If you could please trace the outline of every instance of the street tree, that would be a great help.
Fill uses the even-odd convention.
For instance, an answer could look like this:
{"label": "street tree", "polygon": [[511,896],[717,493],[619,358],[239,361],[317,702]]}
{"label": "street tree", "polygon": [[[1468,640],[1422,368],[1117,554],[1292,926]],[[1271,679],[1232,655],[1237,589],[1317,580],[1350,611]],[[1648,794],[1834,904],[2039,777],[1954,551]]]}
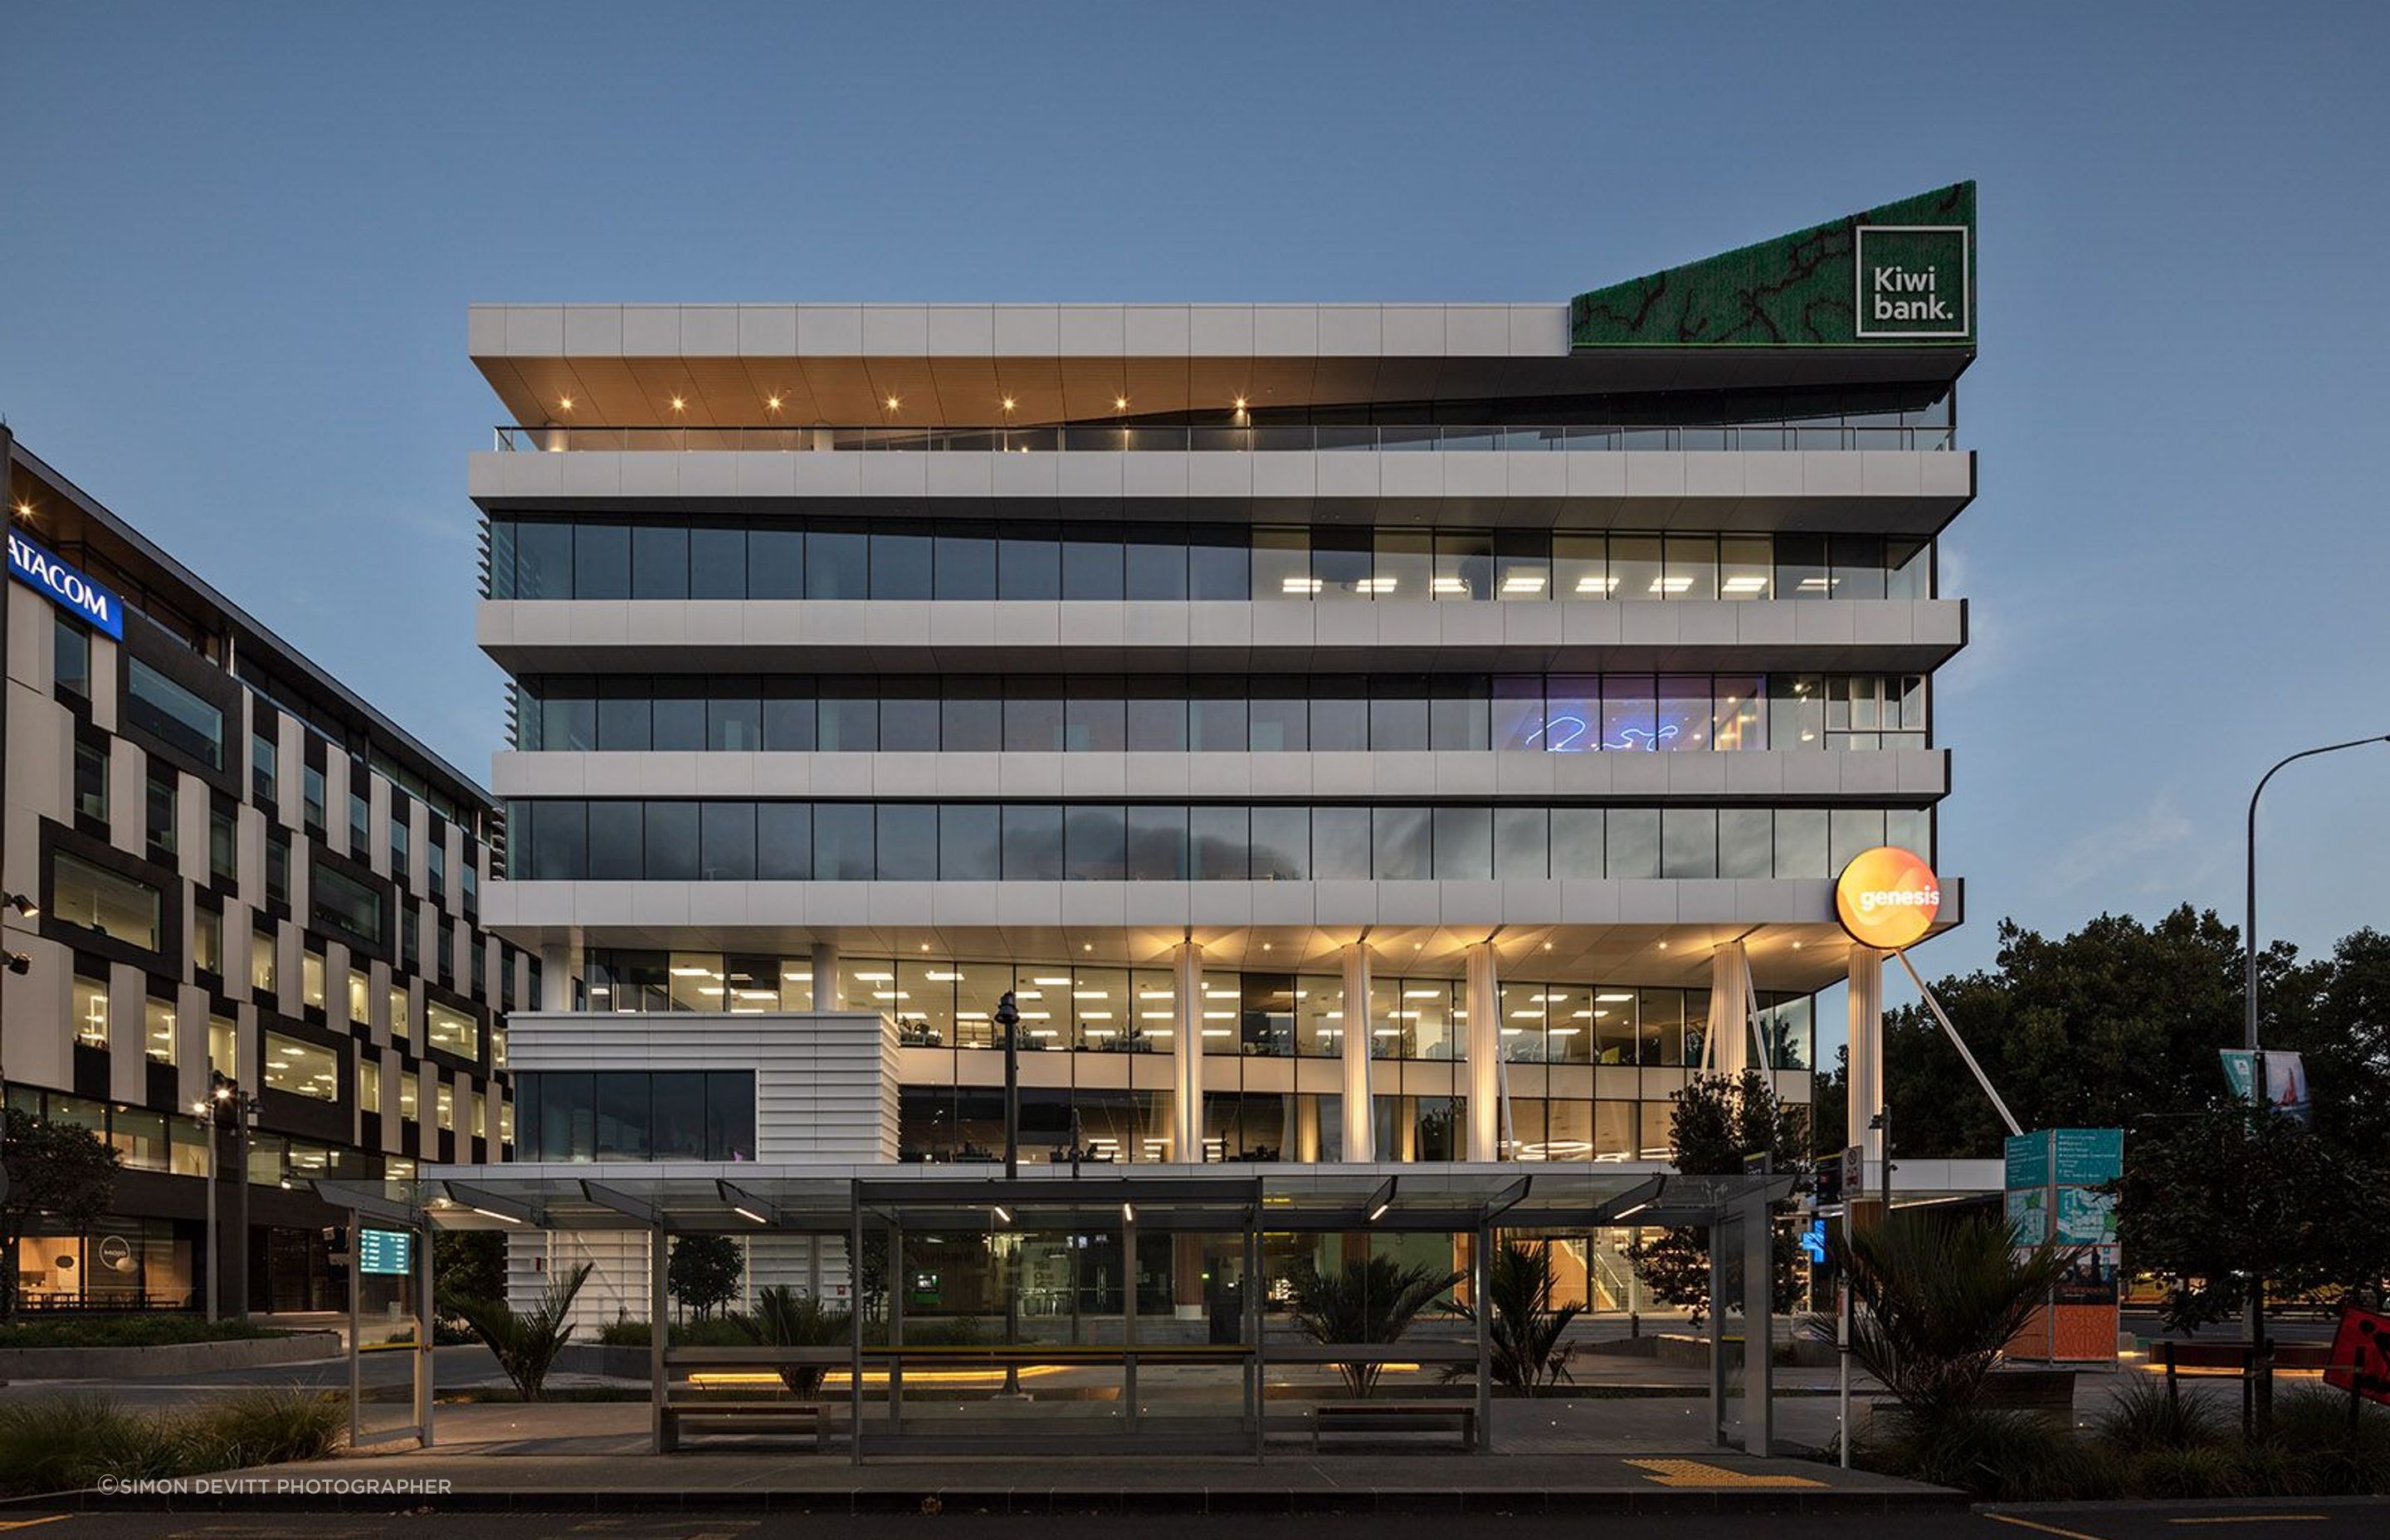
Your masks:
{"label": "street tree", "polygon": [[667,1266],[667,1287],[671,1295],[700,1320],[736,1298],[740,1289],[744,1270],[742,1254],[737,1241],[726,1236],[684,1235],[675,1239]]}
{"label": "street tree", "polygon": [[118,1151],[91,1129],[40,1118],[10,1106],[0,1127],[0,1163],[6,1163],[6,1190],[0,1201],[0,1256],[10,1260],[0,1271],[0,1318],[13,1317],[18,1304],[18,1257],[19,1244],[36,1220],[49,1220],[79,1231],[102,1217],[113,1204],[116,1175],[122,1164]]}
{"label": "street tree", "polygon": [[[1766,1156],[1778,1174],[1806,1168],[1810,1136],[1805,1109],[1780,1100],[1764,1072],[1748,1069],[1738,1077],[1712,1074],[1696,1075],[1674,1099],[1670,1128],[1671,1160],[1680,1174],[1690,1175],[1742,1174],[1754,1157]],[[1630,1247],[1628,1256],[1638,1279],[1663,1303],[1687,1307],[1698,1324],[1711,1306],[1708,1232],[1694,1227],[1671,1227]],[[1781,1228],[1773,1236],[1773,1300],[1776,1310],[1791,1310],[1799,1299],[1802,1267],[1797,1238]]]}

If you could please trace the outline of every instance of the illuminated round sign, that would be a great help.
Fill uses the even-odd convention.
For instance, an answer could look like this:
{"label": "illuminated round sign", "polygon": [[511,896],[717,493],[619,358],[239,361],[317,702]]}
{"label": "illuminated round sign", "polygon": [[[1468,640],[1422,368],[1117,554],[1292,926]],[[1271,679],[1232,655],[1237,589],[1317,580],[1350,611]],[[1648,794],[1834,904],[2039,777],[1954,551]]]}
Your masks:
{"label": "illuminated round sign", "polygon": [[1941,903],[1938,880],[1931,866],[1914,853],[1895,847],[1881,845],[1859,853],[1844,868],[1836,885],[1836,906],[1841,925],[1857,943],[1881,950],[1898,950],[1921,939],[1929,932]]}

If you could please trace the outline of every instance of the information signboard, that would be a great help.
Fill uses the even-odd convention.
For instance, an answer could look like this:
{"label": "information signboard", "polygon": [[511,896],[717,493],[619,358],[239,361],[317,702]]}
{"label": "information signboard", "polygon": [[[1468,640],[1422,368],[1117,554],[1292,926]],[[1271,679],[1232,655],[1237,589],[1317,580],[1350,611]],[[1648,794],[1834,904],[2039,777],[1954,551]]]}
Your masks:
{"label": "information signboard", "polygon": [[413,1234],[404,1230],[359,1227],[354,1251],[356,1270],[363,1275],[404,1277],[411,1273]]}

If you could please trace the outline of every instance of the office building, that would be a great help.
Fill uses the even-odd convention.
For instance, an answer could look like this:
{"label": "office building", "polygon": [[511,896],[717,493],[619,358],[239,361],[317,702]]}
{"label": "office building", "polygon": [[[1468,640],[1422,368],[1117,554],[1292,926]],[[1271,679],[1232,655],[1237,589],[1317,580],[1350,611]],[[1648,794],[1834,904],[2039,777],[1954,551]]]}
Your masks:
{"label": "office building", "polygon": [[509,1136],[503,1008],[535,988],[537,962],[484,931],[480,917],[503,826],[485,791],[3,430],[10,507],[6,638],[6,950],[16,962],[0,979],[0,1071],[9,1108],[102,1134],[122,1159],[111,1212],[86,1226],[38,1221],[10,1259],[27,1308],[192,1308],[205,1303],[210,1145],[195,1108],[218,1105],[219,1305],[268,1311],[344,1305],[345,1274],[329,1260],[342,1215],[314,1196],[315,1178],[411,1175],[418,1162],[496,1161]]}
{"label": "office building", "polygon": [[[1001,999],[1018,1004],[1023,1160],[1110,1163],[1664,1162],[1672,1095],[1702,1070],[1765,1069],[1790,1099],[1809,1099],[1819,990],[1848,979],[1857,1013],[1880,1000],[1881,955],[1853,945],[1835,919],[1833,879],[1856,853],[1888,843],[1931,860],[1950,766],[1933,729],[1934,676],[1966,643],[1965,604],[1938,593],[1934,541],[1976,489],[1955,404],[1974,345],[1971,183],[1565,301],[1528,303],[476,305],[469,342],[505,420],[469,470],[488,552],[479,641],[511,677],[512,740],[492,770],[510,839],[486,922],[544,965],[539,1067],[523,1059],[522,1159],[545,1162],[803,1160],[803,1118],[777,1135],[758,1057],[802,1057],[815,1013],[885,1015],[887,1123],[837,1157],[972,1165],[1002,1152]],[[1935,930],[1960,921],[1960,885],[1946,882]]]}

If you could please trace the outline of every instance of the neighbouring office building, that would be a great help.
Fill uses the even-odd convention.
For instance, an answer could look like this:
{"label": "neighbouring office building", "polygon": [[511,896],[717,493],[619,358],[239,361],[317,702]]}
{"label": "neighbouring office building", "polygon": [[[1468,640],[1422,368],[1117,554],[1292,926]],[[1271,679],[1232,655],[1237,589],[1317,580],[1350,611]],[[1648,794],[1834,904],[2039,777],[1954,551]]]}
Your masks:
{"label": "neighbouring office building", "polygon": [[[1671,1095],[1703,1069],[1765,1068],[1792,1099],[1810,1097],[1818,991],[1851,980],[1855,1019],[1879,1002],[1881,955],[1854,948],[1835,921],[1833,878],[1856,853],[1890,843],[1931,859],[1949,760],[1934,737],[1934,675],[1966,642],[1965,605],[1937,592],[1934,542],[1976,488],[1957,416],[1958,379],[1974,355],[1972,183],[1644,278],[1548,303],[486,305],[469,313],[469,350],[508,418],[469,469],[488,553],[479,641],[511,677],[512,740],[493,767],[509,839],[485,922],[545,967],[537,1013],[518,1019],[520,1159],[540,1162],[991,1161],[1003,1147],[999,998],[1019,1003],[1023,1159],[1160,1166],[1209,1162],[1664,1162]],[[1600,1308],[1629,1300],[1613,1243],[1587,1238],[1572,1283]],[[1952,881],[1936,927],[1961,918]]]}
{"label": "neighbouring office building", "polygon": [[221,1303],[267,1311],[344,1304],[345,1274],[329,1258],[340,1213],[314,1196],[315,1178],[411,1175],[418,1162],[498,1161],[512,1132],[504,1080],[504,1007],[536,989],[538,962],[484,931],[480,916],[503,833],[496,807],[478,786],[0,430],[10,510],[5,636],[5,947],[16,961],[0,978],[0,1070],[9,1108],[100,1133],[122,1156],[112,1212],[85,1227],[37,1222],[8,1260],[28,1308],[191,1308],[204,1303],[210,1143],[195,1112],[224,1075],[255,1103],[244,1172],[230,1125],[216,1144]]}

